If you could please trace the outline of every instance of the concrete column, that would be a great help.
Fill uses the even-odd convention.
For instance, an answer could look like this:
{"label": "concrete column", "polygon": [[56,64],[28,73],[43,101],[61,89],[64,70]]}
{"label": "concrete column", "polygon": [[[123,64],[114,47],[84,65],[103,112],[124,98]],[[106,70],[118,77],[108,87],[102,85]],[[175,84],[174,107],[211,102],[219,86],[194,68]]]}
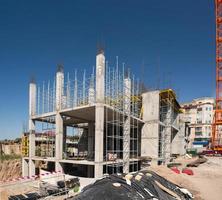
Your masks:
{"label": "concrete column", "polygon": [[124,78],[124,112],[126,116],[126,118],[124,122],[123,129],[123,173],[129,173],[129,169],[130,149],[130,121],[131,107],[130,109],[131,103],[130,105],[131,99],[131,82],[130,78],[126,78],[125,80]]}
{"label": "concrete column", "polygon": [[36,114],[36,83],[33,81],[31,81],[29,85],[29,117],[32,118],[30,117]]}
{"label": "concrete column", "polygon": [[159,140],[159,134],[160,130],[159,121],[159,91],[153,91],[145,93],[142,96],[142,100],[143,114],[142,116],[145,123],[142,129],[141,140],[141,156],[146,156],[150,157],[157,162],[159,155],[158,156]]}
{"label": "concrete column", "polygon": [[31,176],[35,175],[35,161],[31,159],[29,159],[29,176]]}
{"label": "concrete column", "polygon": [[60,111],[62,108],[62,99],[64,98],[62,98],[64,94],[64,75],[63,68],[62,66],[58,66],[57,72],[56,75],[56,111]]}
{"label": "concrete column", "polygon": [[29,157],[35,156],[35,122],[32,118],[36,113],[36,85],[33,80],[29,85],[29,134]]}
{"label": "concrete column", "polygon": [[27,160],[23,158],[22,159],[22,176],[25,177],[23,176],[28,176],[29,174],[29,165],[28,160]]}
{"label": "concrete column", "polygon": [[55,147],[56,147],[55,152],[55,156],[57,160],[62,159],[63,155],[63,141],[64,143],[63,138],[63,121],[62,117],[58,112],[56,115],[56,130],[55,128],[56,135],[56,139],[55,137],[56,142]]}
{"label": "concrete column", "polygon": [[[34,81],[31,81],[29,85],[29,161],[28,166],[29,164],[29,171],[28,169],[29,176],[35,175],[35,163],[34,165],[32,159],[35,155],[35,121],[31,119],[36,113],[36,85]],[[23,167],[25,171],[26,166],[26,164],[25,162],[21,163],[24,165]],[[24,173],[27,173],[27,171],[25,172],[24,170]]]}
{"label": "concrete column", "polygon": [[99,103],[104,103],[104,99],[105,83],[105,58],[104,53],[102,50],[96,57],[96,102]]}
{"label": "concrete column", "polygon": [[56,135],[55,140],[55,149],[56,167],[55,166],[57,172],[61,170],[61,166],[59,162],[63,157],[63,142],[64,144],[63,137],[63,130],[64,132],[63,123],[63,119],[60,113],[60,111],[62,108],[62,98],[64,94],[64,75],[63,68],[62,66],[58,66],[58,69],[56,75],[56,110],[55,129]]}
{"label": "concrete column", "polygon": [[55,171],[58,172],[58,171],[63,172],[63,168],[61,163],[58,161],[56,161],[55,164]]}
{"label": "concrete column", "polygon": [[95,102],[95,91],[93,87],[90,87],[89,90],[89,97],[88,101],[89,105],[93,105]]}
{"label": "concrete column", "polygon": [[103,151],[104,146],[103,142],[104,134],[104,106],[101,104],[97,104],[96,107],[96,114],[95,131],[95,167],[95,178],[102,177],[103,173],[103,164],[102,166],[103,158]]}
{"label": "concrete column", "polygon": [[103,52],[101,52],[97,55],[96,60],[96,102],[95,125],[95,166],[94,170],[95,170],[94,174],[95,178],[98,178],[103,176],[103,164],[102,166],[103,158],[103,153],[104,143],[103,145],[104,139],[103,141],[104,135],[104,99],[105,73],[105,57]]}

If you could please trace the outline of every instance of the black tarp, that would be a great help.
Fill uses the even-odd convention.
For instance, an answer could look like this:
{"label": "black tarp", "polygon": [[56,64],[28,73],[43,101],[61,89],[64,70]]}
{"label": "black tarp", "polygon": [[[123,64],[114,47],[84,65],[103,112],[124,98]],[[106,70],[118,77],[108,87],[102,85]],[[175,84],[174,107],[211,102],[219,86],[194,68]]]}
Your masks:
{"label": "black tarp", "polygon": [[[131,176],[130,181],[126,181],[125,174],[114,175],[110,175],[100,180],[98,180],[94,183],[84,188],[80,194],[72,198],[72,200],[122,200],[133,199],[137,200],[144,199],[174,200],[176,199],[175,196],[179,196],[181,200],[191,200],[193,196],[190,196],[186,193],[182,192],[179,186],[169,181],[155,173],[151,171],[142,171],[144,172],[135,173]],[[176,195],[173,195],[167,192],[169,190]],[[160,184],[164,187],[161,188],[158,184]],[[163,188],[166,188],[165,191]]]}

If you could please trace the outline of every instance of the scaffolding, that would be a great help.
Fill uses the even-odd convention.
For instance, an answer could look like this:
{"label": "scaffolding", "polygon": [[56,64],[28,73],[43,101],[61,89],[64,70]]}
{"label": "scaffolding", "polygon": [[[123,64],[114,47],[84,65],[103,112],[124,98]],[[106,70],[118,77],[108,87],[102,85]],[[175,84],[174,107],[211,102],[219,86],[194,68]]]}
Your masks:
{"label": "scaffolding", "polygon": [[49,117],[47,117],[43,118],[44,121],[39,124],[39,131],[35,132],[35,143],[36,147],[35,151],[35,155],[41,157],[54,157],[55,155],[55,117],[53,116]]}
{"label": "scaffolding", "polygon": [[164,163],[170,158],[172,149],[171,145],[173,138],[174,133],[174,129],[178,129],[177,117],[179,110],[180,106],[176,100],[176,96],[173,90],[169,89],[165,89],[167,90],[161,90],[160,93],[160,110],[159,114],[160,122],[161,122],[159,126],[159,143],[158,154],[160,162],[160,163]]}
{"label": "scaffolding", "polygon": [[23,133],[22,137],[21,138],[21,148],[22,156],[26,157],[29,156],[29,133]]}
{"label": "scaffolding", "polygon": [[139,120],[141,105],[141,99],[139,89],[139,80],[135,81],[134,75],[131,75],[130,72],[125,70],[125,63],[122,64],[122,68],[120,71],[117,56],[116,61],[116,67],[111,69],[106,61],[105,88],[105,130],[104,134],[105,138],[105,173],[112,173],[123,172],[125,166],[130,166],[130,169],[126,169],[126,171],[138,171],[139,167],[138,159],[139,155],[139,147],[138,139],[140,131],[138,119]]}
{"label": "scaffolding", "polygon": [[[62,109],[73,108],[90,104],[93,104],[95,101],[95,79],[94,66],[91,74],[87,76],[86,74],[86,70],[83,70],[81,77],[79,72],[76,70],[74,71],[74,75],[70,76],[69,72],[67,74],[63,81],[64,81],[64,85],[62,89]],[[45,81],[41,84],[37,86],[36,105],[36,114],[38,115],[46,113],[48,113],[56,111],[56,82],[54,77],[53,81],[48,80],[47,84]]]}
{"label": "scaffolding", "polygon": [[[101,87],[104,87],[104,97],[103,101],[104,111],[104,136],[103,155],[104,173],[110,173],[126,171],[138,171],[140,167],[139,160],[140,151],[139,150],[139,140],[142,126],[141,115],[142,100],[141,95],[142,90],[138,79],[131,73],[129,69],[126,70],[123,62],[120,68],[118,56],[116,62],[115,67],[109,67],[108,60],[105,64],[104,85],[102,81]],[[42,126],[41,130],[35,134],[36,150],[35,155],[42,157],[55,157],[55,115],[60,114],[67,123],[63,126],[68,126],[78,128],[78,122],[73,122],[69,119],[76,116],[67,116],[60,113],[72,111],[72,109],[81,109],[95,106],[91,112],[95,112],[96,106],[96,75],[93,67],[92,72],[87,74],[85,70],[81,70],[81,76],[79,71],[75,70],[73,75],[68,74],[64,75],[63,70],[58,72],[59,79],[55,77],[52,81],[44,82],[36,87],[37,89],[35,103],[35,120],[40,119]],[[83,134],[79,135],[79,139],[76,152],[69,153],[67,150],[68,147],[66,139],[64,139],[62,159],[85,159],[89,161],[95,160],[95,151],[91,152],[87,148],[80,153],[80,141],[85,136],[84,131],[89,131],[89,123],[95,123],[95,119],[90,122],[83,118],[81,123],[87,124],[83,129]],[[56,102],[58,95],[61,103],[61,108],[56,107]],[[66,132],[64,132],[63,138],[66,138]],[[61,85],[61,88],[55,84]]]}

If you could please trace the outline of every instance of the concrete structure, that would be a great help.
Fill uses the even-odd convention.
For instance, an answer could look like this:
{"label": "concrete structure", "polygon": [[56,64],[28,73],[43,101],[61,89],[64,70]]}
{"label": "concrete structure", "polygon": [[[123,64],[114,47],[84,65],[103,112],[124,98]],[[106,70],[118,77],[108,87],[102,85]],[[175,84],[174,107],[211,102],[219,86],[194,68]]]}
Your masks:
{"label": "concrete structure", "polygon": [[163,163],[167,163],[170,159],[172,154],[184,154],[185,142],[184,133],[182,125],[182,121],[180,122],[179,116],[179,112],[180,106],[176,99],[175,93],[170,89],[167,90],[162,90],[150,91],[142,95],[143,115],[143,119],[145,124],[142,130],[141,149],[141,155],[150,157],[159,164]]}
{"label": "concrete structure", "polygon": [[204,97],[202,98],[194,99],[192,102],[186,103],[181,104],[183,112],[183,115],[184,119],[189,126],[190,130],[190,134],[188,140],[188,148],[196,148],[200,150],[204,149],[209,143],[211,135],[211,127],[214,114],[214,105],[215,101],[214,98],[208,97]]}
{"label": "concrete structure", "polygon": [[20,143],[16,143],[11,141],[12,142],[0,142],[0,155],[21,155],[21,145]]}
{"label": "concrete structure", "polygon": [[[78,80],[77,72],[75,72],[74,81],[71,80],[69,74],[65,78],[62,66],[58,66],[56,77],[52,85],[49,81],[47,87],[43,84],[42,89],[34,82],[30,82],[29,93],[29,156],[23,156],[23,175],[33,175],[38,174],[37,162],[43,163],[47,163],[47,170],[54,171],[63,171],[69,174],[88,177],[102,177],[104,173],[122,172],[137,171],[140,167],[139,159],[140,153],[140,145],[139,140],[141,133],[143,122],[139,117],[141,107],[138,83],[134,81],[134,76],[125,75],[124,67],[122,73],[119,69],[118,62],[115,68],[110,68],[105,61],[104,51],[100,51],[96,57],[96,76],[93,71],[88,80],[84,70],[82,80]],[[67,152],[67,137],[70,129],[79,136],[78,144],[73,149],[71,154]],[[37,129],[41,129],[41,134],[45,134],[49,151],[42,154],[41,149],[47,147],[46,143],[39,145],[37,137],[39,137]],[[54,132],[54,137],[50,136],[49,132]],[[78,153],[75,156],[76,148]],[[69,152],[72,147],[69,146]]]}
{"label": "concrete structure", "polygon": [[116,62],[116,66],[111,68],[105,60],[104,52],[100,51],[96,57],[96,69],[94,75],[94,68],[88,77],[84,69],[81,79],[76,70],[73,81],[69,74],[65,77],[63,66],[59,65],[53,84],[49,81],[47,85],[43,83],[42,88],[33,81],[29,85],[29,133],[23,135],[22,144],[27,145],[23,148],[23,169],[22,171],[24,176],[32,176],[39,173],[39,169],[43,168],[49,171],[63,171],[68,174],[86,177],[94,177],[98,178],[103,176],[103,174],[110,173],[122,172],[126,173],[139,170],[141,164],[140,160],[142,156],[149,156],[159,163],[164,163],[168,162],[173,154],[184,154],[186,145],[185,140],[187,127],[184,122],[184,118],[180,118],[179,113],[180,106],[176,99],[175,93],[171,89],[165,90],[152,91],[142,94],[139,81],[135,81],[135,77],[126,70],[123,63],[122,70],[119,67],[118,56]]}

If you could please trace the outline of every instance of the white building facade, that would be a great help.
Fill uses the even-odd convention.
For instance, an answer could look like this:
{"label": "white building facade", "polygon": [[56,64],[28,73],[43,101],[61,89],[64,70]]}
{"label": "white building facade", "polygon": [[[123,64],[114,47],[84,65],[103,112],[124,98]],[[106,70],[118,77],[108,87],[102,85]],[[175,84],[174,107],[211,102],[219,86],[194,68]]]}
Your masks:
{"label": "white building facade", "polygon": [[192,102],[186,103],[181,104],[182,109],[183,111],[183,115],[186,122],[189,123],[190,133],[188,144],[188,148],[204,149],[208,146],[210,141],[212,129],[212,125],[214,114],[214,106],[215,102],[214,98],[208,97],[204,97],[202,98],[194,99]]}

